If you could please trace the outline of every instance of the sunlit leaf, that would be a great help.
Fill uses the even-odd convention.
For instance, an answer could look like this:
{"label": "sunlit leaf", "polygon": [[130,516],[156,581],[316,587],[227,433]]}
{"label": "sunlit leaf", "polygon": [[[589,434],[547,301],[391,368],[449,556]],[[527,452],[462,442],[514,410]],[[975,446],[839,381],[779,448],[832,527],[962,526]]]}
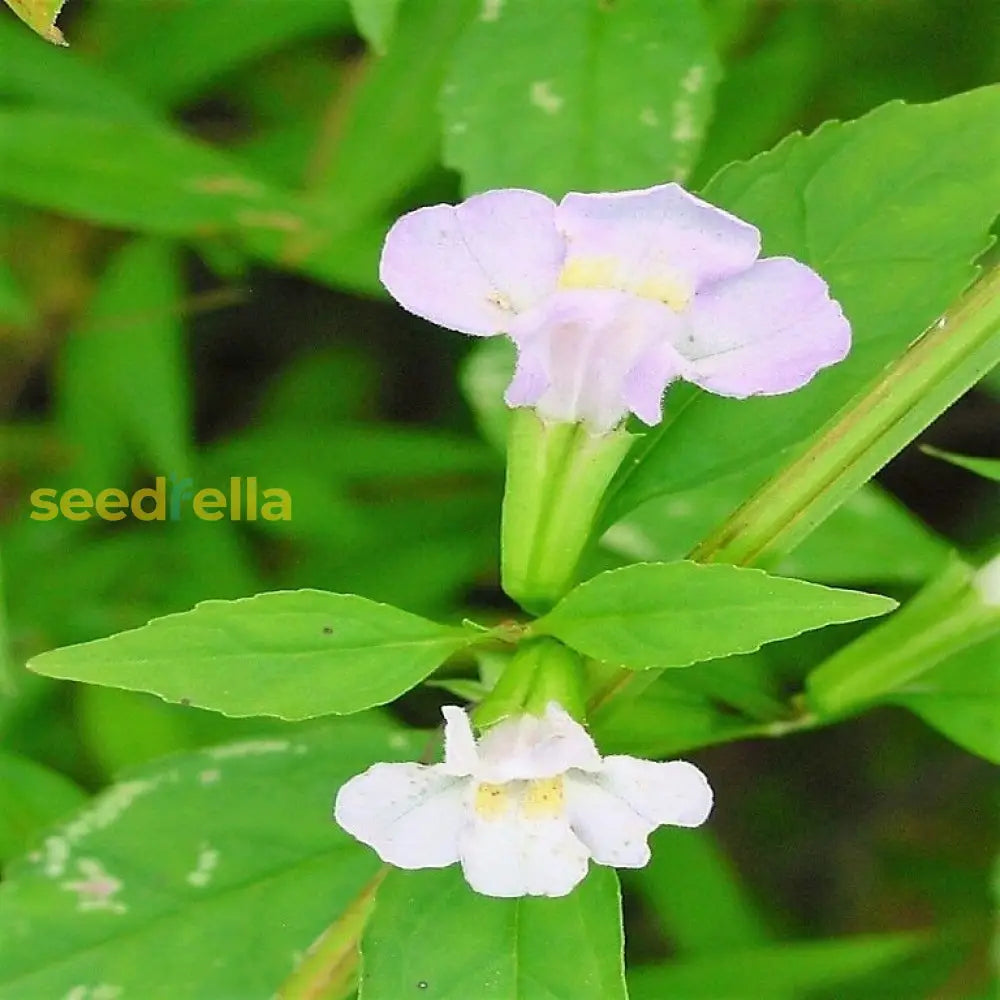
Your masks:
{"label": "sunlit leaf", "polygon": [[462,629],[440,625],[404,611],[355,596],[309,590],[264,593],[237,601],[206,601],[189,611],[155,619],[141,628],[106,638],[41,654],[30,661],[30,669],[52,677],[151,692],[169,701],[210,709],[234,716],[266,715],[299,720],[327,714],[348,714],[393,700],[431,673],[445,658],[472,643],[475,635]]}
{"label": "sunlit leaf", "polygon": [[896,606],[896,602],[882,596],[829,588],[797,580],[770,576],[762,571],[716,564],[707,566],[684,562],[637,564],[599,574],[570,592],[535,626],[540,633],[551,634],[589,656],[636,669],[685,666],[702,661],[755,650],[762,644],[798,635],[803,631],[884,614]]}

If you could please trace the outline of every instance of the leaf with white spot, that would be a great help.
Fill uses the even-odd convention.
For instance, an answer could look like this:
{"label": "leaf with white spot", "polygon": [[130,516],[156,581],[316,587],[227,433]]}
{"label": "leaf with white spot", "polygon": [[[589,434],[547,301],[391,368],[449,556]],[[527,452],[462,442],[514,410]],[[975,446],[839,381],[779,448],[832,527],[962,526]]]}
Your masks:
{"label": "leaf with white spot", "polygon": [[287,728],[282,737],[236,744],[178,756],[135,772],[44,838],[34,853],[10,866],[0,891],[0,1000],[135,997],[145,1000],[205,1000],[211,998],[269,1000],[315,938],[348,905],[379,868],[378,858],[339,829],[330,819],[331,802],[339,785],[377,760],[410,759],[418,755],[426,736],[398,729],[385,718],[374,714],[347,720]]}
{"label": "leaf with white spot", "polygon": [[570,190],[608,190],[642,187],[686,177],[698,153],[719,72],[700,4],[695,0],[632,0],[620,3],[592,0],[575,3],[540,3],[535,0],[484,0],[478,17],[461,38],[441,101],[445,127],[444,160],[463,174],[466,192],[521,185],[558,197]]}
{"label": "leaf with white spot", "polygon": [[46,652],[30,660],[28,668],[46,676],[153,693],[166,700],[238,716],[264,715],[293,720],[332,714],[349,714],[391,701],[419,683],[450,655],[472,644],[482,633],[443,625],[363,597],[312,590],[263,593],[235,601],[205,601],[189,611],[154,619],[143,627],[98,640]]}

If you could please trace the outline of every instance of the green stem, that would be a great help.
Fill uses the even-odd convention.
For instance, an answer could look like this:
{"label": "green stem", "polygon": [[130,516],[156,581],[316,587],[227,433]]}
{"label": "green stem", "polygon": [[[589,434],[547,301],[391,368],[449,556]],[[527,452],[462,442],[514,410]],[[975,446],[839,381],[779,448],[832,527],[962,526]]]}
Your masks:
{"label": "green stem", "polygon": [[359,944],[362,933],[373,908],[377,890],[390,869],[384,865],[337,920],[327,928],[310,948],[300,965],[278,989],[277,1000],[344,1000],[356,991],[360,957]]}
{"label": "green stem", "polygon": [[[975,285],[870,386],[857,395],[829,421],[803,453],[762,486],[760,490],[692,551],[689,558],[701,562],[723,562],[739,565],[760,564],[791,550],[959,397],[1000,361],[1000,269],[994,269]],[[591,698],[590,711],[596,711],[638,684],[647,687],[662,671],[632,671],[622,668]]]}
{"label": "green stem", "polygon": [[933,667],[948,656],[1000,632],[1000,607],[986,603],[978,585],[980,574],[957,558],[901,609],[830,657],[807,677],[807,699],[815,711],[828,716],[848,712],[900,687]]}
{"label": "green stem", "polygon": [[791,550],[1000,360],[1000,269],[995,269],[972,288],[946,316],[936,323],[869,387],[856,396],[830,420],[801,455],[770,480],[716,531],[696,547],[690,557],[698,561],[746,565],[766,563]]}

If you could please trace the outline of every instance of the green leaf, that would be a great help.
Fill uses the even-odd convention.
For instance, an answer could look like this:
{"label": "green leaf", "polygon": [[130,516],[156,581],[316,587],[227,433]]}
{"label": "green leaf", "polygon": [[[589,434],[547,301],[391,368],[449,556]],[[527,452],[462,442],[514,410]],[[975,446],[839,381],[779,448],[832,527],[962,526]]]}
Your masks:
{"label": "green leaf", "polygon": [[86,801],[86,795],[72,781],[34,761],[5,752],[0,752],[0,787],[2,794],[3,807],[0,811],[0,865],[21,853],[40,830]]}
{"label": "green leaf", "polygon": [[374,913],[362,942],[362,970],[359,1000],[400,1000],[404,997],[439,1000],[461,997],[479,1000],[626,1000],[622,960],[622,930],[618,881],[613,871],[596,867],[573,893],[561,898],[527,897],[516,899],[495,899],[473,893],[455,866],[446,869],[411,872],[392,870],[379,890]]}
{"label": "green leaf", "polygon": [[110,687],[84,685],[74,692],[74,721],[90,756],[110,781],[125,770],[177,751],[188,751],[221,742],[280,732],[281,722],[264,718],[231,719],[216,713],[167,703],[152,696]]}
{"label": "green leaf", "polygon": [[539,3],[534,0],[486,0],[458,46],[442,99],[445,128],[444,163],[462,172],[466,192],[511,186],[529,187],[558,198],[569,190],[610,190],[642,187],[685,176],[693,164],[710,110],[713,90],[719,71],[700,4],[694,0],[609,2],[592,0]]}
{"label": "green leaf", "polygon": [[173,106],[191,99],[240,66],[302,38],[350,30],[349,10],[343,0],[289,3],[285,0],[254,0],[250,14],[245,0],[199,0],[158,5],[105,3],[95,6],[89,27],[99,39],[100,62],[107,72],[127,85],[129,90],[160,106]]}
{"label": "green leaf", "polygon": [[45,39],[57,45],[67,45],[60,30],[56,27],[55,22],[65,0],[4,0],[19,18],[32,28],[35,32]]}
{"label": "green leaf", "polygon": [[967,456],[923,445],[922,450],[927,454],[951,463],[985,478],[1000,482],[1000,459],[996,459]]}
{"label": "green leaf", "polygon": [[719,1000],[723,997],[744,997],[749,984],[754,984],[753,995],[771,998],[789,995],[800,997],[811,991],[844,983],[905,959],[920,950],[924,943],[920,936],[909,934],[861,936],[820,941],[797,942],[752,949],[733,950],[696,959],[652,967],[640,967],[629,972],[630,1000],[662,1000],[668,996],[690,1000]]}
{"label": "green leaf", "polygon": [[388,42],[394,28],[401,0],[350,0],[352,14],[360,34],[378,54],[384,54],[388,47]]}
{"label": "green leaf", "polygon": [[235,601],[206,601],[189,611],[155,619],[143,627],[110,637],[43,653],[29,661],[29,669],[52,677],[150,692],[164,699],[218,711],[231,716],[267,715],[287,719],[302,719],[329,714],[347,714],[389,702],[417,684],[449,656],[472,643],[479,634],[442,625],[360,597],[313,590],[264,593]]}
{"label": "green leaf", "polygon": [[682,562],[638,564],[602,573],[574,589],[534,626],[539,633],[552,634],[586,655],[636,669],[679,667],[702,661],[755,650],[762,644],[788,638],[809,630],[884,614],[897,605],[889,598],[771,576],[760,570]]}
{"label": "green leaf", "polygon": [[[888,493],[871,482],[849,499],[774,568],[777,573],[837,585],[867,583],[921,583],[940,568],[950,547]],[[601,542],[605,549],[630,561],[667,561],[682,557],[736,508],[759,476],[756,466],[698,487],[648,501],[607,530]],[[866,541],[862,547],[853,543],[862,535]]]}
{"label": "green leaf", "polygon": [[0,324],[9,324],[19,327],[25,327],[34,320],[34,307],[20,286],[8,264],[0,260]]}
{"label": "green leaf", "polygon": [[338,230],[356,226],[361,219],[383,211],[386,217],[372,261],[376,266],[381,240],[404,192],[433,169],[440,156],[441,134],[436,102],[457,37],[475,10],[474,0],[450,0],[444,3],[417,2],[403,3],[391,51],[384,57],[366,65],[354,84],[356,88],[345,113],[342,135],[314,178],[315,195],[327,207]]}
{"label": "green leaf", "polygon": [[34,853],[10,867],[0,889],[0,998],[13,1000],[98,994],[135,996],[150,1000],[204,1000],[209,997],[269,1000],[319,933],[351,902],[379,867],[378,859],[330,821],[331,802],[339,784],[376,761],[415,757],[426,737],[396,728],[380,717],[364,717],[293,729],[282,736],[235,743],[176,757],[133,773],[47,837]]}
{"label": "green leaf", "polygon": [[698,830],[664,827],[651,835],[652,860],[643,871],[625,873],[626,884],[635,886],[671,944],[682,954],[719,955],[733,949],[747,948],[765,942],[772,936],[762,913],[740,883],[736,870],[709,829]]}
{"label": "green leaf", "polygon": [[921,717],[924,721],[967,750],[1000,766],[1000,639],[991,639],[956,654],[905,686],[885,700],[906,707]]}
{"label": "green leaf", "polygon": [[0,49],[4,53],[0,65],[0,93],[5,99],[35,105],[49,105],[54,109],[66,110],[73,109],[99,117],[119,119],[140,124],[154,120],[156,113],[143,105],[140,100],[97,67],[89,64],[77,54],[77,50],[63,51],[37,44],[37,40],[6,17],[0,20]]}
{"label": "green leaf", "polygon": [[482,436],[499,452],[505,453],[509,428],[513,411],[504,403],[504,392],[512,377],[515,363],[516,349],[512,341],[505,337],[485,338],[471,348],[464,359],[459,372],[460,388],[472,412]]}
{"label": "green leaf", "polygon": [[244,229],[288,232],[304,225],[291,198],[271,190],[222,153],[170,129],[151,124],[139,127],[128,122],[87,117],[72,112],[41,110],[0,110],[0,194],[15,200],[73,215],[101,224],[172,236],[201,236]]}
{"label": "green leaf", "polygon": [[[723,399],[685,387],[668,391],[664,422],[648,436],[631,474],[622,479],[605,521],[609,524],[648,498],[700,485],[763,459],[768,471],[782,465],[785,449],[804,441],[942,313],[976,275],[974,261],[989,244],[989,232],[1000,197],[1000,133],[992,126],[1000,112],[1000,86],[992,86],[927,105],[887,104],[854,123],[827,123],[809,137],[795,135],[752,161],[727,167],[705,188],[705,197],[762,228],[766,256],[791,255],[813,266],[829,284],[853,325],[855,342],[849,359],[819,374],[808,387],[786,396],[739,401]],[[984,142],[968,143],[967,135],[981,135]]]}
{"label": "green leaf", "polygon": [[67,337],[59,362],[57,406],[62,438],[75,455],[73,485],[98,490],[126,485],[133,456],[141,466],[166,475],[181,476],[189,470],[189,398],[181,316],[181,284],[174,247],[148,238],[127,244],[109,263],[85,318]]}

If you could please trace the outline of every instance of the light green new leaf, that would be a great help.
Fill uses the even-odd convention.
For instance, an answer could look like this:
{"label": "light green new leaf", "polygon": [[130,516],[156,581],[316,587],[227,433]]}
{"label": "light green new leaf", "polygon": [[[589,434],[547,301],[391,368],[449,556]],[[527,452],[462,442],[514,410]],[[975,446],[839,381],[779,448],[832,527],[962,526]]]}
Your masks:
{"label": "light green new leaf", "polygon": [[231,716],[265,715],[294,720],[330,714],[348,714],[389,702],[417,684],[450,655],[474,642],[480,634],[446,626],[361,597],[310,590],[265,593],[235,601],[206,601],[192,610],[152,620],[146,626],[101,639],[44,653],[29,661],[29,669],[51,677],[150,692],[170,701],[218,711]]}
{"label": "light green new leaf", "polygon": [[637,564],[602,573],[574,589],[534,626],[538,632],[553,635],[589,656],[635,669],[677,667],[754,650],[765,644],[832,624],[858,620],[886,613],[897,605],[887,597],[846,590],[839,590],[797,580],[771,576],[761,570],[683,562]]}
{"label": "light green new leaf", "polygon": [[56,27],[55,22],[66,0],[4,0],[19,18],[32,28],[35,32],[48,41],[58,45],[63,45],[67,44],[60,30]]}
{"label": "light green new leaf", "polygon": [[86,798],[85,793],[64,776],[34,761],[8,753],[0,752],[0,861],[1,866],[24,850],[39,830],[82,804]]}
{"label": "light green new leaf", "polygon": [[149,1000],[270,1000],[321,931],[339,915],[377,871],[379,860],[330,821],[331,804],[339,785],[377,760],[412,759],[426,737],[400,730],[378,716],[366,717],[287,729],[286,733],[179,755],[131,774],[60,828],[50,831],[32,854],[10,867],[0,891],[0,1000],[45,1000],[56,997],[134,996]]}
{"label": "light green new leaf", "polygon": [[969,648],[951,657],[891,695],[887,700],[907,708],[921,717],[928,724],[967,750],[1000,766],[1000,644],[1000,639],[993,639]]}
{"label": "light green new leaf", "polygon": [[359,1000],[400,1000],[405,997],[431,1000],[626,1000],[622,959],[623,944],[619,888],[614,871],[595,866],[582,884],[563,898],[526,897],[517,899],[495,899],[473,893],[456,867],[415,872],[393,870],[379,889],[374,913],[362,941],[362,969]]}
{"label": "light green new leaf", "polygon": [[684,178],[694,161],[709,114],[718,67],[700,4],[694,0],[632,0],[610,4],[602,0],[486,0],[458,46],[441,102],[445,125],[444,162],[462,172],[467,193],[511,185],[532,188],[558,198],[569,190],[609,190],[636,188]]}
{"label": "light green new leaf", "polygon": [[974,473],[985,478],[1000,482],[1000,459],[996,459],[967,456],[927,446],[921,449],[927,454],[944,460]]}
{"label": "light green new leaf", "polygon": [[735,950],[653,967],[640,967],[629,972],[630,1000],[663,1000],[668,997],[686,1000],[717,1000],[749,996],[773,998],[811,995],[811,991],[836,986],[904,960],[919,951],[925,942],[917,935],[897,934],[797,942],[752,949]]}
{"label": "light green new leaf", "polygon": [[352,14],[360,34],[378,54],[384,54],[388,47],[388,42],[394,28],[401,0],[349,0]]}
{"label": "light green new leaf", "polygon": [[129,243],[110,260],[85,319],[67,338],[60,356],[56,397],[61,435],[75,457],[73,485],[97,490],[127,485],[131,457],[163,475],[178,477],[189,471],[189,403],[181,314],[182,293],[175,248],[152,238]]}
{"label": "light green new leaf", "polygon": [[821,373],[806,387],[787,396],[732,401],[684,387],[668,391],[664,421],[641,446],[640,461],[622,478],[605,522],[609,524],[650,497],[686,489],[766,459],[761,479],[782,464],[784,450],[805,440],[939,316],[974,278],[974,261],[989,244],[989,233],[1000,199],[1000,86],[992,86],[926,105],[887,104],[854,123],[827,123],[807,138],[796,134],[758,158],[726,168],[705,188],[704,197],[757,225],[763,232],[765,256],[788,255],[810,264],[827,281],[852,324],[855,343],[847,360]]}

